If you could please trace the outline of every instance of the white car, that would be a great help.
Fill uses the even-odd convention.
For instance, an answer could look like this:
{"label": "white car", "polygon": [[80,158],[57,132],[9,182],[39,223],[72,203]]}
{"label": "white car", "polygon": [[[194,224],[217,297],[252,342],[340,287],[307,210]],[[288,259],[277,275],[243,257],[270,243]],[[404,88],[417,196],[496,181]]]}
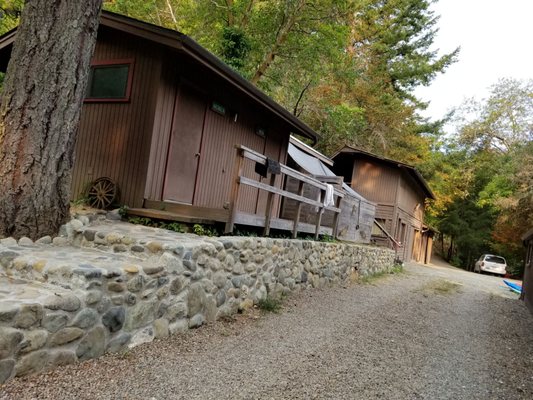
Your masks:
{"label": "white car", "polygon": [[488,254],[484,254],[477,260],[474,267],[474,271],[481,273],[485,272],[490,273],[501,275],[505,275],[507,266],[505,258],[499,256]]}

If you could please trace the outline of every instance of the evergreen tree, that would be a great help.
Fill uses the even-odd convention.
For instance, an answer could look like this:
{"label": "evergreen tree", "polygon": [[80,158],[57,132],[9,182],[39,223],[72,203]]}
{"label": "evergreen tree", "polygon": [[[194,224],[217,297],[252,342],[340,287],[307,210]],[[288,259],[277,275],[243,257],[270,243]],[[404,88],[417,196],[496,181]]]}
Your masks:
{"label": "evergreen tree", "polygon": [[0,236],[29,237],[36,240],[42,236],[56,234],[69,215],[70,184],[75,138],[99,21],[100,0],[55,0],[32,0],[26,2],[22,15],[6,76],[2,97],[0,113],[0,223]]}

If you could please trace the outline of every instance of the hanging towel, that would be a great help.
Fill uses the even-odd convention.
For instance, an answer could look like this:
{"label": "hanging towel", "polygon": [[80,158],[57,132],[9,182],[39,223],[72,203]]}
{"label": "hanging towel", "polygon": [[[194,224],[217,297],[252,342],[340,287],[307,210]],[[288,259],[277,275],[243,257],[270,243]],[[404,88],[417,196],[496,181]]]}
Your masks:
{"label": "hanging towel", "polygon": [[326,188],[324,200],[324,207],[329,207],[334,205],[334,186],[330,184],[326,184]]}

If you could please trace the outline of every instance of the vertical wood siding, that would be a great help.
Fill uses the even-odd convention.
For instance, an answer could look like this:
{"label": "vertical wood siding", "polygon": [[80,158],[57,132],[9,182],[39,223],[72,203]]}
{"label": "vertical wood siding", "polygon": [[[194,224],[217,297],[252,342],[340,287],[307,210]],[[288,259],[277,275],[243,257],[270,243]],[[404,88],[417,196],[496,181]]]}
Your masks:
{"label": "vertical wood siding", "polygon": [[177,92],[178,76],[175,69],[170,65],[170,61],[167,57],[163,62],[161,77],[158,89],[156,106],[148,169],[145,194],[145,198],[158,201],[162,200],[163,187],[172,126],[174,108]]}
{"label": "vertical wood siding", "polygon": [[161,62],[159,49],[152,44],[138,38],[134,40],[129,36],[101,26],[93,60],[108,60],[130,58],[134,58],[134,66],[131,101],[127,103],[85,103],[83,107],[76,147],[76,160],[73,172],[72,193],[73,198],[81,197],[88,183],[99,177],[106,176],[117,182],[121,193],[119,202],[132,207],[141,207],[143,201],[152,130],[157,92],[157,83],[159,79]]}
{"label": "vertical wood siding", "polygon": [[[400,185],[398,199],[398,204],[401,209],[413,216],[413,218],[417,219],[421,221],[423,218],[423,213],[425,197],[407,175],[402,175],[400,181]],[[421,205],[415,210],[417,203]]]}
{"label": "vertical wood siding", "polygon": [[[398,253],[399,257],[404,260],[409,260],[414,256],[422,260],[422,240],[417,240],[416,248],[413,249],[416,231],[422,232],[425,196],[420,190],[412,178],[397,168],[374,160],[369,160],[364,158],[355,159],[353,163],[353,172],[351,182],[352,188],[368,199],[377,203],[375,218],[385,220],[385,229],[397,240],[402,241],[402,247]],[[402,230],[400,223],[405,225],[405,233],[403,238],[400,237]],[[338,158],[346,165],[347,156]],[[421,205],[416,208],[417,204]]]}
{"label": "vertical wood siding", "polygon": [[[150,158],[145,195],[149,200],[162,200],[161,195],[164,188],[165,169],[168,163],[168,150],[173,110],[176,94],[181,85],[187,85],[202,93],[208,106],[205,115],[196,184],[192,206],[221,209],[227,207],[232,183],[237,152],[234,146],[241,144],[280,162],[285,163],[290,130],[286,126],[270,115],[261,111],[241,94],[235,91],[210,71],[179,55],[169,56],[163,68],[161,83],[158,92]],[[265,214],[266,195],[253,188],[242,186],[238,207],[240,211]],[[262,179],[254,172],[255,163],[247,161],[244,166],[244,176],[258,180]],[[211,110],[211,105],[214,100],[226,107],[226,115],[221,115]],[[266,139],[255,133],[257,125],[267,129]],[[281,187],[281,177],[276,177],[276,186]],[[279,202],[274,203],[275,215],[279,209]]]}
{"label": "vertical wood siding", "polygon": [[[254,118],[244,110],[238,114],[236,123],[231,116],[222,116],[208,109],[205,121],[204,132],[194,205],[215,208],[222,208],[229,199],[229,193],[232,183],[236,153],[235,145],[240,144],[261,153],[265,152],[265,139],[255,134]],[[255,213],[257,209],[258,189],[247,187],[241,187],[238,209],[249,213]],[[254,172],[255,163],[247,160],[244,165],[243,175],[250,178],[259,179],[258,175]]]}
{"label": "vertical wood siding", "polygon": [[361,159],[355,160],[351,186],[355,190],[369,200],[378,203],[394,203],[396,200],[396,190],[399,179],[399,171],[386,165],[377,164],[374,162]]}

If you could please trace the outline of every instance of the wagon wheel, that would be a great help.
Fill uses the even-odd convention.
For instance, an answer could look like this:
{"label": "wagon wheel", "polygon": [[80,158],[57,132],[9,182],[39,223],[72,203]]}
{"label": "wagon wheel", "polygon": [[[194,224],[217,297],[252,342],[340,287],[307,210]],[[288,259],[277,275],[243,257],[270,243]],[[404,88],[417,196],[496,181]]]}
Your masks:
{"label": "wagon wheel", "polygon": [[117,186],[114,181],[106,177],[102,177],[97,179],[93,182],[89,188],[88,193],[88,202],[90,206],[100,209],[105,209],[112,205],[115,200],[117,196]]}

